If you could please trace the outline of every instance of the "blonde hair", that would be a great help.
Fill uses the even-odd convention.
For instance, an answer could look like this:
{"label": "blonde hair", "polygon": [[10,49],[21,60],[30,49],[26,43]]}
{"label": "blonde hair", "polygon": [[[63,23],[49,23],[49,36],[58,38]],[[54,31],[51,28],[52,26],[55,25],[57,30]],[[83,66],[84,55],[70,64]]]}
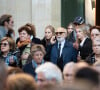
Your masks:
{"label": "blonde hair", "polygon": [[7,88],[7,90],[36,90],[37,88],[36,82],[35,81],[33,77],[27,74],[21,73],[20,74],[16,74],[8,76],[6,84]]}
{"label": "blonde hair", "polygon": [[82,25],[76,28],[82,31],[85,37],[86,36],[90,37],[89,33],[90,34],[88,29],[86,25],[87,24]]}
{"label": "blonde hair", "polygon": [[47,25],[49,26],[46,26],[45,30],[48,29],[50,29],[53,35],[55,35],[55,28],[51,25]]}
{"label": "blonde hair", "polygon": [[10,67],[9,65],[7,72],[8,75],[10,75],[18,73],[23,73],[23,70],[21,68],[17,67]]}
{"label": "blonde hair", "polygon": [[33,56],[35,52],[40,51],[45,55],[46,53],[44,46],[39,44],[36,44],[32,46],[31,49],[31,56]]}

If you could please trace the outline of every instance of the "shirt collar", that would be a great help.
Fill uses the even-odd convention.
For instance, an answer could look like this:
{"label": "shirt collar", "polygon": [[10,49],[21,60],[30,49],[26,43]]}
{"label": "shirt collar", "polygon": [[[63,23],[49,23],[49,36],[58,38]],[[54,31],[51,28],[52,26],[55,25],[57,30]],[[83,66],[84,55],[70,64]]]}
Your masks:
{"label": "shirt collar", "polygon": [[[35,68],[39,65],[34,61],[36,60],[32,59],[32,64]],[[45,63],[44,62],[44,60],[42,60],[41,64]]]}
{"label": "shirt collar", "polygon": [[85,41],[88,37],[86,37],[81,41],[80,46],[84,46],[83,45]]}

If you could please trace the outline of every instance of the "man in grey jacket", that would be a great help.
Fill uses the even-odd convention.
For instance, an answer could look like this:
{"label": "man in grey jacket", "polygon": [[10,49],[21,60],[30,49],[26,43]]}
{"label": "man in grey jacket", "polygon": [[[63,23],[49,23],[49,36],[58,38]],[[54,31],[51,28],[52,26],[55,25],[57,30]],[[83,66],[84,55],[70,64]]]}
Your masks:
{"label": "man in grey jacket", "polygon": [[0,19],[0,42],[2,38],[5,37],[8,32],[8,30],[12,29],[14,24],[14,22],[12,16],[12,15],[5,14],[1,16]]}

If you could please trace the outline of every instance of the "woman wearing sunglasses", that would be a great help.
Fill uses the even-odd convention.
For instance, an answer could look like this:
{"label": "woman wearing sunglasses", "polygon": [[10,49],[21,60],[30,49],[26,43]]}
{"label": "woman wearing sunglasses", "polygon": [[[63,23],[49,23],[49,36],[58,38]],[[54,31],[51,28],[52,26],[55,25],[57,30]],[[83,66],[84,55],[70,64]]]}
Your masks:
{"label": "woman wearing sunglasses", "polygon": [[5,38],[2,38],[0,45],[1,52],[0,55],[0,60],[2,60],[9,66],[17,66],[18,64],[18,60],[16,55],[15,54],[15,41],[11,38],[7,37],[3,37]]}

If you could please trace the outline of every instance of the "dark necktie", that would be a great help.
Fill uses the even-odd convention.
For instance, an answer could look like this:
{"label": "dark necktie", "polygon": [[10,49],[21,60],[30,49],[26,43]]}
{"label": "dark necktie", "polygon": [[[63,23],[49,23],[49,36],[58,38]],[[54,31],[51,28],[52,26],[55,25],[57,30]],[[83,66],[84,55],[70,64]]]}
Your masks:
{"label": "dark necktie", "polygon": [[58,58],[60,58],[60,53],[61,47],[61,43],[59,43],[58,46]]}
{"label": "dark necktie", "polygon": [[58,55],[57,64],[60,69],[63,70],[63,62],[62,55],[60,56],[61,47],[61,43],[59,43],[58,46]]}

